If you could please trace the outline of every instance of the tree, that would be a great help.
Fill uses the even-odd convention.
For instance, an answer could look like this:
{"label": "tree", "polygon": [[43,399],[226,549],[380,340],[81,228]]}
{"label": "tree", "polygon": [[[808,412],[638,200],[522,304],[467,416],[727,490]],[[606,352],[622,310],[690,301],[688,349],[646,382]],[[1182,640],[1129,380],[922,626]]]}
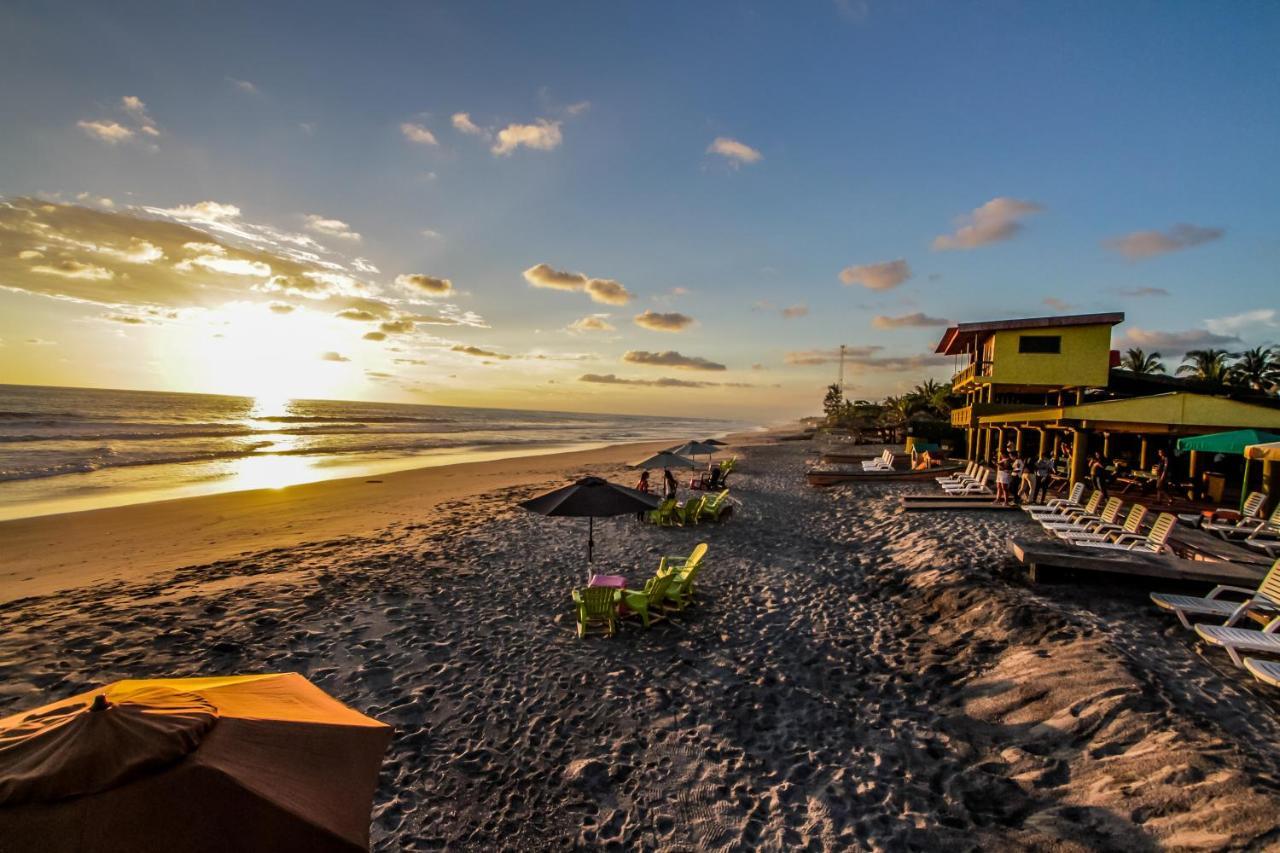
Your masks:
{"label": "tree", "polygon": [[1230,374],[1230,360],[1235,356],[1224,350],[1210,348],[1210,349],[1188,351],[1184,357],[1183,362],[1177,369],[1177,373],[1210,384],[1224,385]]}
{"label": "tree", "polygon": [[833,422],[840,417],[843,406],[843,392],[838,384],[833,383],[829,385],[823,402],[823,409],[829,421]]}
{"label": "tree", "polygon": [[1129,348],[1121,360],[1120,367],[1135,374],[1140,375],[1162,374],[1166,372],[1166,368],[1162,362],[1160,353],[1156,352],[1147,354],[1140,348]]}
{"label": "tree", "polygon": [[1240,353],[1230,368],[1229,377],[1232,384],[1242,387],[1268,393],[1275,389],[1280,382],[1280,353],[1269,347],[1260,346]]}

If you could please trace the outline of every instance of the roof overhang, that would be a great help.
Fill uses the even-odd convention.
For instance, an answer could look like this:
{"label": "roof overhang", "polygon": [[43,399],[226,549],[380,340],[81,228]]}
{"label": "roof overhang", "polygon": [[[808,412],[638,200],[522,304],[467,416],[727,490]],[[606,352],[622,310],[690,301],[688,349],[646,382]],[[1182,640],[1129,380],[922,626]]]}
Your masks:
{"label": "roof overhang", "polygon": [[1058,316],[964,323],[948,328],[934,351],[939,354],[952,355],[973,350],[979,340],[989,334],[999,331],[1026,329],[1048,329],[1079,326],[1101,325],[1114,326],[1124,321],[1125,316],[1123,312],[1102,313]]}
{"label": "roof overhang", "polygon": [[1197,434],[1205,432],[1250,428],[1280,431],[1280,410],[1221,397],[1185,392],[1173,392],[1145,397],[1109,400],[1056,407],[1044,407],[985,415],[977,419],[979,426],[1043,426],[1066,429],[1093,429],[1117,432]]}

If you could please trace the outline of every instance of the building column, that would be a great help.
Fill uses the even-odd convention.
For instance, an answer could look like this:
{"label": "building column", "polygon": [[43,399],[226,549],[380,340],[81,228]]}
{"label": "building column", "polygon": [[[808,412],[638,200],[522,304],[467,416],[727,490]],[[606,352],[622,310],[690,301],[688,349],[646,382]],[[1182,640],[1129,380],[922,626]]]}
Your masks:
{"label": "building column", "polygon": [[1142,435],[1140,440],[1139,469],[1145,471],[1149,469],[1148,448],[1148,439],[1146,435]]}
{"label": "building column", "polygon": [[1043,458],[1047,456],[1047,452],[1051,438],[1050,439],[1051,432],[1045,428],[1038,428],[1039,435],[1038,458]]}
{"label": "building column", "polygon": [[1188,478],[1194,483],[1198,472],[1199,452],[1195,450],[1189,452],[1188,474]]}
{"label": "building column", "polygon": [[1088,430],[1077,428],[1074,432],[1071,457],[1069,486],[1073,488],[1079,482],[1083,482],[1087,473],[1086,459],[1088,440]]}
{"label": "building column", "polygon": [[1015,452],[1020,458],[1023,454],[1023,444],[1024,430],[1020,427],[1015,427]]}
{"label": "building column", "polygon": [[998,427],[996,430],[996,446],[992,458],[993,462],[998,460],[1003,451],[1005,440],[1005,427]]}
{"label": "building column", "polygon": [[1109,443],[1110,437],[1110,432],[1103,432],[1103,438],[1102,451],[1104,459],[1110,459]]}

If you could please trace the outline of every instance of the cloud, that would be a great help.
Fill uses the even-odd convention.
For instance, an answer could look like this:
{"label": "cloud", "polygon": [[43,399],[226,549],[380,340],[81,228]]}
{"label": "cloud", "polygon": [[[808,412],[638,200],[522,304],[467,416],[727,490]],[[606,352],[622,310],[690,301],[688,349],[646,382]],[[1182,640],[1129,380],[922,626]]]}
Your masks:
{"label": "cloud", "polygon": [[[844,357],[846,367],[854,373],[871,372],[918,372],[949,364],[947,357],[932,354],[923,354],[903,356],[882,356],[883,347],[876,345],[846,347]],[[836,364],[841,360],[840,347],[787,352],[784,357],[784,363],[793,366],[810,366]]]}
{"label": "cloud", "polygon": [[564,112],[571,117],[579,116],[589,110],[592,104],[588,99],[570,104],[564,108]]}
{"label": "cloud", "polygon": [[379,329],[383,332],[393,334],[400,334],[409,333],[414,330],[416,318],[400,318],[400,319],[385,321],[379,324]]}
{"label": "cloud", "polygon": [[1103,241],[1104,246],[1123,255],[1130,260],[1139,260],[1159,255],[1194,247],[1220,239],[1226,232],[1220,228],[1199,226],[1188,224],[1177,224],[1163,232],[1154,230],[1133,232],[1124,236]]}
{"label": "cloud", "polygon": [[234,205],[207,200],[189,205],[181,205],[175,208],[159,209],[156,212],[168,215],[176,219],[208,223],[214,223],[237,218],[241,216],[241,209]]}
{"label": "cloud", "polygon": [[145,318],[132,315],[111,314],[104,315],[103,319],[113,322],[129,325],[144,325],[148,322]]}
{"label": "cloud", "polygon": [[512,358],[511,355],[485,350],[478,347],[465,345],[456,345],[451,348],[451,351],[476,357],[491,358],[499,360],[508,360]]}
{"label": "cloud", "polygon": [[486,135],[486,131],[472,122],[469,113],[463,112],[457,112],[451,118],[452,126],[460,132],[471,135],[481,136]]}
{"label": "cloud", "polygon": [[372,331],[365,333],[362,337],[362,339],[372,341],[383,341],[387,339],[387,334],[380,331]]}
{"label": "cloud", "polygon": [[428,228],[429,229],[424,229],[420,232],[422,236],[428,239],[435,240],[443,239],[443,235],[438,231]]}
{"label": "cloud", "polygon": [[809,309],[807,305],[797,304],[780,309],[781,316],[787,319],[793,319],[803,317],[809,315]]}
{"label": "cloud", "polygon": [[306,219],[306,227],[311,231],[349,241],[356,242],[361,241],[361,235],[351,230],[349,225],[343,221],[324,217],[318,214],[307,214]]}
{"label": "cloud", "polygon": [[848,266],[839,273],[840,280],[846,285],[860,284],[868,289],[877,290],[887,290],[898,286],[911,278],[912,274],[909,264],[903,259],[856,266]]}
{"label": "cloud", "polygon": [[723,371],[727,369],[725,365],[711,361],[701,357],[687,356],[675,351],[656,352],[642,351],[627,351],[621,359],[626,362],[651,366],[662,366],[693,370],[716,371]]}
{"label": "cloud", "polygon": [[155,126],[155,122],[148,113],[144,102],[138,96],[124,96],[121,100],[121,108],[138,123],[140,131],[151,136],[156,136],[160,134]]}
{"label": "cloud", "polygon": [[578,332],[606,332],[615,331],[615,327],[607,322],[608,314],[598,314],[587,316],[576,320],[567,327],[569,331]]}
{"label": "cloud", "polygon": [[1166,356],[1177,356],[1194,349],[1215,348],[1240,344],[1240,338],[1232,334],[1221,334],[1205,329],[1195,329],[1179,331],[1161,331],[1144,329],[1139,327],[1131,327],[1112,345],[1120,349],[1136,347],[1159,352]]}
{"label": "cloud", "polygon": [[1276,309],[1257,309],[1223,317],[1207,319],[1205,323],[1210,332],[1222,335],[1235,336],[1246,330],[1259,327],[1274,328],[1278,325],[1276,321]]}
{"label": "cloud", "polygon": [[85,133],[92,137],[109,144],[115,144],[129,140],[134,137],[134,132],[128,128],[115,121],[81,120],[76,123]]}
{"label": "cloud", "polygon": [[344,356],[337,352],[332,351],[323,352],[320,358],[325,361],[336,362],[348,362],[351,360],[348,357]]}
{"label": "cloud", "polygon": [[220,254],[202,254],[193,258],[185,259],[174,266],[175,270],[186,272],[192,271],[196,267],[206,270],[224,273],[230,275],[264,277],[270,276],[272,272],[271,266],[264,262],[240,258],[230,258]]}
{"label": "cloud", "polygon": [[396,364],[421,366],[428,364],[428,361],[422,359],[408,358],[397,358],[392,360]]}
{"label": "cloud", "polygon": [[337,312],[336,316],[343,319],[364,322],[368,322],[378,320],[378,316],[369,311],[361,309],[351,308]]}
{"label": "cloud", "polygon": [[652,379],[622,378],[613,374],[584,374],[577,380],[586,383],[675,388],[699,388],[716,386],[722,383],[689,380],[667,377]]}
{"label": "cloud", "polygon": [[53,264],[44,264],[32,266],[30,271],[44,275],[54,275],[69,279],[77,279],[89,281],[103,281],[112,279],[115,275],[112,270],[91,264],[68,259],[59,261]]}
{"label": "cloud", "polygon": [[428,129],[420,124],[409,122],[405,122],[400,125],[402,133],[406,139],[413,143],[434,146],[439,144],[434,134]]}
{"label": "cloud", "polygon": [[539,118],[536,124],[510,124],[498,132],[496,141],[490,150],[497,156],[507,156],[521,146],[544,151],[556,149],[562,142],[561,123]]}
{"label": "cloud", "polygon": [[286,314],[291,313],[295,310],[295,306],[285,303],[271,302],[268,307],[271,312],[278,314]]}
{"label": "cloud", "polygon": [[238,90],[247,94],[256,95],[260,93],[258,87],[250,81],[228,77],[227,80]]}
{"label": "cloud", "polygon": [[37,338],[29,338],[24,340],[24,344],[35,346],[56,346],[58,342],[45,339]]}
{"label": "cloud", "polygon": [[926,327],[949,326],[951,321],[944,318],[932,317],[920,312],[916,312],[900,316],[891,316],[879,315],[873,319],[872,324],[875,328],[886,329],[892,329],[908,327]]}
{"label": "cloud", "polygon": [[376,274],[380,272],[379,268],[371,262],[364,258],[360,257],[356,257],[351,262],[353,267],[360,272]]}
{"label": "cloud", "polygon": [[93,245],[93,251],[130,264],[148,264],[165,258],[163,251],[153,244],[133,237],[126,249],[121,249],[107,245]]}
{"label": "cloud", "polygon": [[1056,311],[1062,312],[1070,310],[1075,306],[1059,298],[1050,296],[1042,300],[1043,304]]}
{"label": "cloud", "polygon": [[742,164],[753,164],[763,159],[761,152],[752,147],[734,139],[726,137],[718,137],[706,149],[707,153],[715,154],[726,158],[732,166],[736,167]]}
{"label": "cloud", "polygon": [[395,280],[396,284],[404,289],[417,293],[426,294],[430,296],[444,296],[450,294],[453,288],[450,280],[430,276],[425,274],[416,273],[398,275]]}
{"label": "cloud", "polygon": [[634,317],[634,324],[650,330],[675,333],[683,331],[688,328],[694,323],[694,319],[687,315],[675,312],[667,313],[660,313],[649,310],[645,310],[644,312]]}
{"label": "cloud", "polygon": [[1134,288],[1120,288],[1115,291],[1118,295],[1137,298],[1148,297],[1164,297],[1170,295],[1168,290],[1158,287],[1143,286]]}
{"label": "cloud", "polygon": [[931,245],[935,251],[952,250],[967,250],[1010,239],[1023,228],[1021,220],[1029,215],[1041,212],[1044,208],[1039,204],[1007,197],[996,197],[957,220],[957,230],[951,234],[937,236]]}
{"label": "cloud", "polygon": [[632,296],[622,284],[614,280],[591,278],[581,273],[557,270],[544,263],[540,263],[522,272],[523,276],[530,285],[540,288],[586,292],[593,301],[604,304],[625,305],[631,300]]}

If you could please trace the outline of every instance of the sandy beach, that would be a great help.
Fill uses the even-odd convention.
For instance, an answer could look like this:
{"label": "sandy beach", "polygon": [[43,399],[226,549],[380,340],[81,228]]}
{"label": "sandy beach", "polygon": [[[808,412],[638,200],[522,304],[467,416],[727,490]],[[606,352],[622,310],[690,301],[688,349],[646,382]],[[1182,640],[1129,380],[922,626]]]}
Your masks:
{"label": "sandy beach", "polygon": [[632,481],[623,463],[647,451],[635,446],[426,471],[141,506],[0,524],[0,715],[119,678],[293,670],[358,709],[396,726],[373,810],[374,849],[553,849],[601,845],[648,849],[790,849],[1047,850],[1264,849],[1280,843],[1280,745],[1277,698],[1148,604],[1144,585],[1028,584],[1008,557],[1004,539],[1033,529],[1020,513],[903,514],[895,496],[927,485],[861,485],[814,490],[802,478],[812,446],[800,443],[735,445],[740,463],[730,482],[737,512],[723,525],[657,530],[624,517],[597,524],[597,570],[625,574],[633,588],[652,574],[660,555],[686,553],[701,540],[711,545],[695,607],[647,631],[629,623],[614,639],[575,637],[568,590],[585,579],[585,523],[526,514],[514,503],[587,472]]}

